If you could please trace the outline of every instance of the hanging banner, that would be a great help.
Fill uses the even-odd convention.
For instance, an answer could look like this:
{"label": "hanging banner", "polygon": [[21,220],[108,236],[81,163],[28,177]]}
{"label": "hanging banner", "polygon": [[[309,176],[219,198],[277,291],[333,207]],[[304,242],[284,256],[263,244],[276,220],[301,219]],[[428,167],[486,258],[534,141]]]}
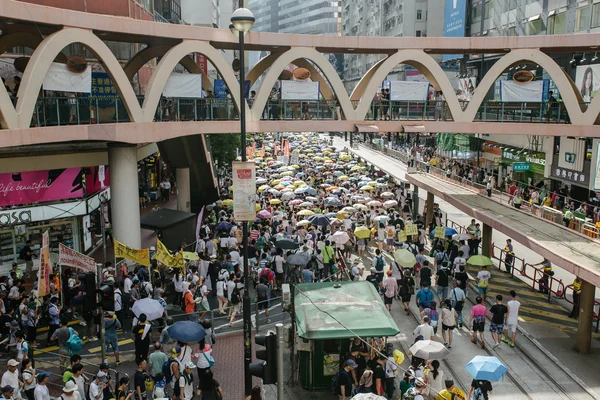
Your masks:
{"label": "hanging banner", "polygon": [[197,242],[200,238],[200,231],[202,223],[203,215],[205,208],[205,206],[203,206],[198,216],[196,230],[196,240]]}
{"label": "hanging banner", "polygon": [[45,231],[42,238],[42,246],[40,252],[40,265],[38,273],[38,297],[40,298],[46,296],[49,292],[49,276],[52,268],[49,256],[49,235],[48,231]]}
{"label": "hanging banner", "polygon": [[202,74],[185,74],[172,72],[168,78],[163,91],[163,97],[184,98],[200,98],[202,95]]}
{"label": "hanging banner", "polygon": [[43,90],[77,93],[90,93],[92,85],[92,69],[90,66],[84,71],[80,73],[76,73],[69,70],[66,64],[52,62],[44,78],[43,85]]}
{"label": "hanging banner", "polygon": [[163,264],[169,267],[176,268],[184,268],[184,263],[183,255],[180,251],[174,255],[171,253],[161,241],[157,239],[157,242],[155,258],[157,260]]}
{"label": "hanging banner", "polygon": [[96,263],[94,259],[76,251],[66,246],[59,242],[59,257],[58,264],[69,267],[76,268],[80,269],[86,272],[90,272],[96,274]]}
{"label": "hanging banner", "polygon": [[237,221],[248,221],[253,222],[256,218],[256,171],[254,162],[232,162],[233,176],[233,199],[234,219]]}
{"label": "hanging banner", "polygon": [[124,258],[145,266],[150,266],[149,249],[134,249],[127,246],[115,239],[114,242],[114,252],[115,258]]}

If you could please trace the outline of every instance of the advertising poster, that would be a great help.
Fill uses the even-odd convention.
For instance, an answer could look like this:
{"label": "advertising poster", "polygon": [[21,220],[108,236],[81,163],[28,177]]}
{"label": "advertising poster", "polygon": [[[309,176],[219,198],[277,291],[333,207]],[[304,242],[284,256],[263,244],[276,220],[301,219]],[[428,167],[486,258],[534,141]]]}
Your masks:
{"label": "advertising poster", "polygon": [[237,221],[255,221],[256,217],[256,174],[254,162],[232,162],[233,176],[233,199],[234,219]]}
{"label": "advertising poster", "polygon": [[86,272],[90,272],[96,274],[96,263],[94,259],[76,251],[66,246],[59,242],[59,259],[58,263],[63,266],[75,268],[82,270]]}
{"label": "advertising poster", "polygon": [[[466,15],[466,0],[445,0],[444,29],[443,37],[465,37]],[[462,58],[463,54],[444,54],[442,58],[443,61],[453,60],[458,58]]]}
{"label": "advertising poster", "polygon": [[590,102],[597,93],[600,86],[600,63],[595,65],[586,65],[577,67],[576,72],[575,84],[581,95],[584,102]]}

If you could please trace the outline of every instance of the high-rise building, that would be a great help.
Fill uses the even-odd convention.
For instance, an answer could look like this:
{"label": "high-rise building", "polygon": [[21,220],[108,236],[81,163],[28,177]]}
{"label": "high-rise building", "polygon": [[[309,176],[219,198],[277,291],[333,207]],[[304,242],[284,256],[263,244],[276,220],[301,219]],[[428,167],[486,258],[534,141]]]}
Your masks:
{"label": "high-rise building", "polygon": [[305,1],[289,0],[249,0],[248,5],[249,9],[254,13],[256,21],[253,27],[253,31],[262,32],[275,32],[301,34],[330,35],[339,35],[340,31],[339,26],[341,21],[340,8],[340,2],[336,1],[310,0]]}
{"label": "high-rise building", "polygon": [[[412,36],[416,37],[431,36],[442,36],[443,26],[444,0],[344,0],[342,8],[342,36]],[[344,60],[344,80],[347,88],[350,92],[358,82],[371,67],[384,56],[381,55],[346,54]],[[403,66],[399,66],[391,73],[395,78],[404,77]]]}

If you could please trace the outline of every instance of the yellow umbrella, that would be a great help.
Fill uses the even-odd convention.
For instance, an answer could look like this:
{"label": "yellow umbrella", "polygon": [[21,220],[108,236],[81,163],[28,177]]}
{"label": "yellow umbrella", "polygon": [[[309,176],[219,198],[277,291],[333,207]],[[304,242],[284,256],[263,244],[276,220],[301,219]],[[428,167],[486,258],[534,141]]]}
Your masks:
{"label": "yellow umbrella", "polygon": [[287,171],[280,174],[282,176],[290,176],[294,175],[293,172],[289,171]]}
{"label": "yellow umbrella", "polygon": [[272,205],[276,205],[281,204],[281,200],[277,199],[272,199],[268,202]]}
{"label": "yellow umbrella", "polygon": [[371,186],[367,185],[360,187],[360,190],[365,191],[372,191],[374,188]]}
{"label": "yellow umbrella", "polygon": [[341,160],[344,161],[348,161],[352,158],[348,155],[342,155],[338,158]]}
{"label": "yellow umbrella", "polygon": [[298,169],[301,168],[297,165],[291,165],[290,168],[294,169]]}
{"label": "yellow umbrella", "polygon": [[195,261],[199,260],[199,256],[195,253],[194,252],[190,252],[184,251],[183,254],[183,258],[186,260]]}
{"label": "yellow umbrella", "polygon": [[368,228],[364,226],[360,226],[355,229],[354,233],[357,238],[362,239],[369,238],[371,234],[371,230]]}
{"label": "yellow umbrella", "polygon": [[343,176],[338,177],[338,180],[343,181],[347,181],[349,178],[349,176],[345,175],[341,175]]}
{"label": "yellow umbrella", "polygon": [[233,205],[233,200],[231,199],[227,199],[222,201],[222,205],[226,206],[230,206]]}
{"label": "yellow umbrella", "polygon": [[310,216],[316,214],[313,211],[309,210],[301,210],[301,211],[297,213],[297,215],[302,216]]}
{"label": "yellow umbrella", "polygon": [[305,186],[307,186],[305,182],[300,180],[296,181],[294,181],[293,184],[294,187]]}
{"label": "yellow umbrella", "polygon": [[369,185],[374,186],[378,184],[378,182],[374,181],[370,181],[366,184]]}
{"label": "yellow umbrella", "polygon": [[268,185],[263,185],[261,186],[256,190],[259,192],[259,193],[264,191],[265,190],[269,189],[271,187]]}
{"label": "yellow umbrella", "polygon": [[354,172],[360,170],[361,167],[358,165],[355,166],[350,169],[351,172]]}
{"label": "yellow umbrella", "polygon": [[267,157],[269,158],[265,158],[265,161],[274,161],[274,158],[272,157]]}
{"label": "yellow umbrella", "polygon": [[272,181],[271,184],[272,185],[274,186],[279,184],[281,183],[281,179],[276,179]]}
{"label": "yellow umbrella", "polygon": [[260,211],[261,209],[261,205],[259,204],[255,204],[255,211]]}
{"label": "yellow umbrella", "polygon": [[233,191],[233,186],[229,186],[228,189],[229,191]]}

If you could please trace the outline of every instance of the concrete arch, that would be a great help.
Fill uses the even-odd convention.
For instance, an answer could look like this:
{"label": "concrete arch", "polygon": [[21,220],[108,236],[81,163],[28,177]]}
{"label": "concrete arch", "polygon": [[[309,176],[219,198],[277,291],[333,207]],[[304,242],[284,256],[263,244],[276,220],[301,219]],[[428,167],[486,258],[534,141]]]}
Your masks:
{"label": "concrete arch", "polygon": [[292,62],[299,59],[311,60],[323,73],[336,96],[346,120],[355,120],[355,112],[353,108],[348,95],[343,84],[334,68],[324,56],[313,48],[299,47],[287,51],[277,58],[265,76],[259,88],[252,110],[252,119],[259,121],[269,97],[271,90],[280,74],[287,65]]}
{"label": "concrete arch", "polygon": [[80,43],[86,46],[103,64],[112,81],[117,88],[132,121],[137,122],[142,122],[143,114],[135,94],[121,66],[109,48],[96,36],[90,31],[77,28],[67,28],[49,35],[45,38],[34,52],[23,75],[19,91],[16,112],[18,116],[18,126],[22,128],[29,127],[40,89],[45,76],[53,60],[67,45],[74,43]]}
{"label": "concrete arch", "polygon": [[[570,79],[567,79],[563,70],[556,64],[552,58],[537,49],[521,49],[512,51],[500,58],[485,75],[479,84],[474,95],[466,108],[464,112],[462,121],[466,122],[470,122],[474,120],[477,111],[484,100],[487,93],[500,75],[508,68],[523,61],[530,61],[538,64],[552,77],[560,93],[570,118],[572,124],[578,125],[583,123],[583,114],[579,105],[579,102],[571,84]],[[587,124],[592,124],[598,114],[598,112],[590,119],[593,122]],[[600,102],[595,104],[600,107]]]}
{"label": "concrete arch", "polygon": [[[168,50],[163,57],[152,75],[146,91],[146,94],[142,108],[145,122],[152,122],[163,90],[167,80],[173,69],[184,57],[191,53],[200,53],[207,57],[223,78],[231,93],[232,98],[239,111],[240,98],[239,97],[239,84],[231,68],[220,52],[213,47],[208,43],[200,41],[185,41]],[[246,114],[250,116],[247,102],[246,105]]]}
{"label": "concrete arch", "polygon": [[[305,68],[310,71],[312,81],[319,82],[319,86],[322,97],[329,100],[333,99],[334,95],[328,83],[319,70],[316,68],[309,62],[304,59],[298,59],[291,62],[299,68]],[[250,87],[252,87],[258,79],[273,63],[280,56],[285,53],[273,53],[261,59],[252,69],[247,75],[247,80],[250,80]]]}
{"label": "concrete arch", "polygon": [[[41,37],[32,33],[26,32],[15,32],[0,37],[0,54],[3,54],[7,51],[13,48],[19,46],[23,46],[35,50],[39,45],[43,41]],[[57,56],[55,60],[56,62],[67,63],[67,57],[61,52]]]}
{"label": "concrete arch", "polygon": [[[462,114],[461,108],[452,86],[446,75],[436,61],[422,50],[401,50],[385,59],[380,65],[376,64],[361,80],[357,86],[363,91],[356,112],[357,119],[362,120],[365,118],[371,104],[374,95],[389,72],[399,64],[404,64],[409,65],[419,70],[429,81],[435,88],[444,92],[448,107],[453,117],[454,121],[459,121]],[[361,81],[367,79],[369,83],[365,86]]]}
{"label": "concrete arch", "polygon": [[[140,51],[131,58],[124,67],[125,73],[130,81],[132,80],[135,75],[146,63],[155,58],[162,57],[168,52],[171,46],[167,45],[156,45],[147,47]],[[188,55],[178,62],[190,73],[202,75],[202,86],[204,90],[212,90],[213,86],[208,77],[193,59]]]}
{"label": "concrete arch", "polygon": [[352,92],[350,97],[351,101],[359,101],[362,97],[367,86],[370,81],[375,73],[379,68],[385,61],[385,58],[373,65],[361,79]]}

